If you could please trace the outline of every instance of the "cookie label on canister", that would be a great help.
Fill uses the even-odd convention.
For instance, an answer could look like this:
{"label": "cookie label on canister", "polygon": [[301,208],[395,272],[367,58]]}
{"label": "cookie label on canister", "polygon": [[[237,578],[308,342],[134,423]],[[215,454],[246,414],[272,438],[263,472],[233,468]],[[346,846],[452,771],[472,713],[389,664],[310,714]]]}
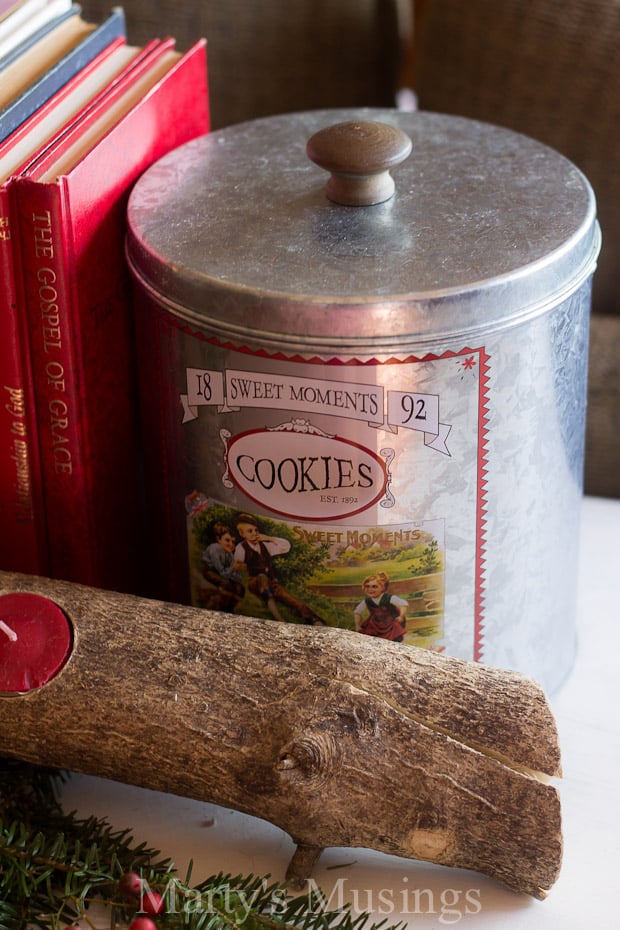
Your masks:
{"label": "cookie label on canister", "polygon": [[281,515],[301,520],[321,521],[338,519],[353,516],[386,499],[387,473],[385,462],[374,452],[350,440],[331,435],[313,425],[309,420],[298,418],[267,429],[250,431],[230,438],[227,449],[228,476],[237,487],[255,503]]}
{"label": "cookie label on canister", "polygon": [[268,618],[334,625],[399,641],[475,655],[482,622],[485,420],[487,358],[482,348],[381,360],[292,360],[219,350],[212,345],[204,356],[206,366],[184,368],[180,396],[187,447],[208,449],[203,479],[198,465],[185,492],[192,599],[196,605]]}

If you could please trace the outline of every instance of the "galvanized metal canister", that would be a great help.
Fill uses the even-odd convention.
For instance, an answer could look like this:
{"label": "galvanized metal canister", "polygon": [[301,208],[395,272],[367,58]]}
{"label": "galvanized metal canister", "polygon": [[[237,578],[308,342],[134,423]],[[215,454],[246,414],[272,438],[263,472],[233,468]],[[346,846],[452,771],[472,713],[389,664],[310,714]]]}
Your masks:
{"label": "galvanized metal canister", "polygon": [[[277,116],[227,128],[186,144],[151,167],[135,186],[128,206],[128,259],[136,284],[140,363],[150,515],[150,574],[162,583],[156,594],[232,612],[295,622],[330,624],[527,672],[554,690],[571,668],[575,647],[575,595],[583,457],[590,285],[600,243],[593,194],[583,175],[559,153],[512,131],[461,118],[390,110],[339,110]],[[379,173],[380,202],[361,206],[339,203],[334,187],[374,186]],[[335,124],[350,151],[343,165],[319,132]],[[381,157],[374,151],[387,126],[391,142]]]}

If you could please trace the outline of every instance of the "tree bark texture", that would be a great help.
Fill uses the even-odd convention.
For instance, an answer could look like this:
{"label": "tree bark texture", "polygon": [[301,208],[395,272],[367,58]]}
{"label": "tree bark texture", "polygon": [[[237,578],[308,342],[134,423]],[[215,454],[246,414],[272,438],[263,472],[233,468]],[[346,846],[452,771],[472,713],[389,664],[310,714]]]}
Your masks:
{"label": "tree bark texture", "polygon": [[288,872],[293,881],[304,879],[321,849],[332,846],[365,847],[400,856],[482,871],[517,891],[543,898],[559,874],[562,846],[560,802],[552,778],[561,774],[556,725],[544,694],[537,684],[522,675],[347,631],[257,620],[96,590],[62,582],[0,572],[0,595],[20,591],[42,594],[62,608],[74,627],[74,649],[64,669],[49,683],[22,696],[0,697],[0,754],[58,768],[92,774],[213,803],[265,819],[287,831],[299,846]]}

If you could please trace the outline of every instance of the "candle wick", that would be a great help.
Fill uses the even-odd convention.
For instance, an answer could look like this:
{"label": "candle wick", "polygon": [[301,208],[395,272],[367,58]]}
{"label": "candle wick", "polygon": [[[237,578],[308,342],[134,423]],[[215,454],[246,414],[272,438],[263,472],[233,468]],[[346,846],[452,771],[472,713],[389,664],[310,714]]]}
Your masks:
{"label": "candle wick", "polygon": [[0,629],[12,642],[16,642],[18,639],[17,633],[3,621],[0,619]]}

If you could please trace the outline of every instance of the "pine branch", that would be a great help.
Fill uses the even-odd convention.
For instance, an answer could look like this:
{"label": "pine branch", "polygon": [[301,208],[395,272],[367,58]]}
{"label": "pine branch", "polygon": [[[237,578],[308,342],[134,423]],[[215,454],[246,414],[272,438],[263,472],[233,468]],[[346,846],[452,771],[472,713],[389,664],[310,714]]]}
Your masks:
{"label": "pine branch", "polygon": [[291,897],[285,883],[269,883],[269,877],[216,874],[195,885],[191,884],[191,864],[184,881],[179,878],[170,859],[162,859],[159,851],[135,842],[129,830],[113,830],[105,820],[92,817],[81,819],[74,813],[64,813],[57,799],[57,785],[67,778],[63,774],[8,760],[0,760],[0,930],[26,930],[30,927],[55,930],[81,922],[94,930],[100,930],[89,919],[89,909],[94,902],[105,902],[109,910],[110,927],[130,925],[131,930],[377,930],[382,924],[371,924],[367,915],[353,916],[348,907],[330,910],[324,894],[315,887],[304,895]]}

